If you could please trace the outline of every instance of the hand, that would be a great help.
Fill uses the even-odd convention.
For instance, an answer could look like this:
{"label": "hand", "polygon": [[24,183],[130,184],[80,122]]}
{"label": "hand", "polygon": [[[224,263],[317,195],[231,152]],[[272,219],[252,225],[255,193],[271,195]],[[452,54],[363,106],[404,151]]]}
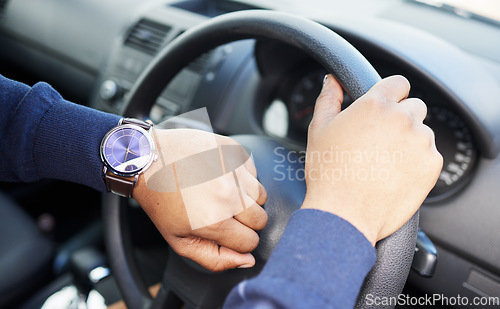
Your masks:
{"label": "hand", "polygon": [[344,111],[340,112],[343,95],[342,88],[330,74],[325,80],[322,91],[317,100],[312,121],[309,127],[305,167],[306,171],[307,194],[302,208],[314,208],[334,213],[354,225],[373,244],[398,230],[417,210],[437,181],[443,162],[442,157],[436,149],[433,131],[423,123],[427,111],[426,106],[421,100],[415,98],[407,99],[410,88],[409,82],[403,76],[393,76],[382,80]]}
{"label": "hand", "polygon": [[[224,152],[225,146],[241,146],[231,138],[197,130],[187,129],[159,130],[155,128],[154,133],[157,145],[161,145],[158,159],[145,173],[140,176],[133,195],[151,219],[170,246],[180,255],[191,259],[212,271],[220,271],[232,268],[247,268],[255,265],[255,259],[249,252],[253,251],[260,241],[255,230],[263,229],[267,222],[267,214],[260,205],[264,204],[267,198],[266,191],[256,178],[257,174],[253,161],[245,152],[246,157],[236,158],[237,152]],[[228,170],[223,172],[223,177],[214,176],[222,161],[223,170],[236,161],[240,162],[234,173]],[[148,174],[155,173],[162,169],[160,176],[170,175],[169,177],[156,179],[157,173],[148,179]],[[173,167],[176,175],[164,171],[166,166]],[[166,182],[171,182],[170,189],[161,189]],[[214,158],[210,153],[215,148],[217,156],[214,163]],[[218,156],[220,150],[223,155],[223,160]],[[195,163],[188,158],[196,158]],[[189,186],[184,184],[191,181]]]}

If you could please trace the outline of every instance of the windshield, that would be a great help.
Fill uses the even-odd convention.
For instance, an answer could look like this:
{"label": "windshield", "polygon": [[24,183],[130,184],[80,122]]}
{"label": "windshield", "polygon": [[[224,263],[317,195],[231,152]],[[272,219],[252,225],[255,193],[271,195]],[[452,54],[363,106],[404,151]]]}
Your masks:
{"label": "windshield", "polygon": [[453,12],[459,15],[470,18],[481,18],[500,24],[500,1],[496,0],[435,0],[413,0],[415,1],[442,8]]}
{"label": "windshield", "polygon": [[[467,18],[480,20],[500,27],[500,0],[399,0],[419,3],[430,6]],[[393,3],[397,3],[397,0],[386,1],[360,0],[353,1],[345,0],[310,0],[306,1],[294,0],[275,0],[271,1],[265,0],[228,0],[231,1],[249,3],[258,7],[260,3],[264,7],[268,7],[272,8],[275,3],[285,4],[290,11],[298,11],[311,10],[311,8],[320,7],[326,10],[330,10],[335,11],[336,8],[354,8],[358,10],[363,10],[372,12],[381,8],[376,3],[384,2],[389,6]],[[221,0],[207,0],[207,2],[217,2]]]}

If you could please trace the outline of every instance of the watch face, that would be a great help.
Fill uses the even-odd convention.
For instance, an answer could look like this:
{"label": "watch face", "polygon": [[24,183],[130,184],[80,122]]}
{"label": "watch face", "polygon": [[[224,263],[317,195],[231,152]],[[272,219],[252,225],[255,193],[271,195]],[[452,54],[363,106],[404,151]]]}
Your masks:
{"label": "watch face", "polygon": [[106,165],[113,170],[121,174],[128,175],[137,173],[149,164],[153,156],[153,152],[154,144],[149,134],[142,128],[132,125],[122,125],[111,130],[104,139],[101,148],[101,155]]}

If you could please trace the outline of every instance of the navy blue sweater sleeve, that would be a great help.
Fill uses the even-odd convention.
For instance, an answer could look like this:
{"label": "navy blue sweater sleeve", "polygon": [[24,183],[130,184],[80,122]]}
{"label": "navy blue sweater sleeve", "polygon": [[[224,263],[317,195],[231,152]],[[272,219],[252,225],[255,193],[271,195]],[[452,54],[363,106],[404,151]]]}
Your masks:
{"label": "navy blue sweater sleeve", "polygon": [[261,273],[257,277],[244,281],[233,289],[226,300],[224,308],[353,308],[364,279],[375,263],[376,257],[375,249],[364,236],[356,228],[346,221],[330,213],[312,209],[298,210],[293,214],[281,239]]}
{"label": "navy blue sweater sleeve", "polygon": [[94,188],[100,191],[106,191],[101,177],[102,164],[99,155],[99,148],[101,140],[110,128],[117,125],[119,116],[102,112],[64,100],[52,87],[45,83],[38,83],[32,87],[8,79],[0,75],[0,181],[21,181],[25,182],[36,181],[43,178],[57,179],[80,183]]}

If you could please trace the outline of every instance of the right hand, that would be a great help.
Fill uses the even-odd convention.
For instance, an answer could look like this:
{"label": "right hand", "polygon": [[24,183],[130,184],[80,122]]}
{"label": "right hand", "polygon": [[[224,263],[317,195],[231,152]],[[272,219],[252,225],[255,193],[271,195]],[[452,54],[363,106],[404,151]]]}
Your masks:
{"label": "right hand", "polygon": [[436,148],[433,131],[423,123],[427,113],[426,105],[420,100],[415,98],[407,99],[410,88],[409,82],[403,76],[394,76],[386,78],[376,84],[363,96],[342,112],[340,110],[343,97],[342,87],[330,74],[326,79],[321,93],[316,102],[313,119],[309,127],[306,157],[306,172],[307,194],[302,208],[315,208],[335,214],[351,223],[373,244],[398,230],[415,213],[437,181],[443,162],[442,157]]}

